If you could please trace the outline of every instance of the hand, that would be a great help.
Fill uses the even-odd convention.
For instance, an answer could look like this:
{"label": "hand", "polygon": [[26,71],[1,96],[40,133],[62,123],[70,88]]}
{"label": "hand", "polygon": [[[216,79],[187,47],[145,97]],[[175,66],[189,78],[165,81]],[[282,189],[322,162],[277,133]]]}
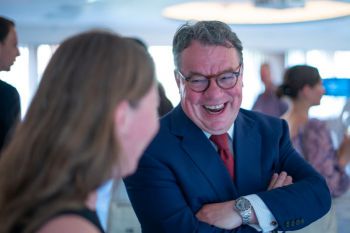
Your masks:
{"label": "hand", "polygon": [[288,175],[285,171],[282,171],[280,174],[276,173],[274,173],[271,180],[269,185],[268,190],[270,190],[281,187],[289,185],[293,183],[292,181],[292,177]]}
{"label": "hand", "polygon": [[230,230],[238,227],[242,224],[242,220],[239,214],[235,211],[234,210],[234,201],[227,201],[227,202],[208,204],[205,205],[197,212],[196,217],[201,221],[217,227],[220,228]]}

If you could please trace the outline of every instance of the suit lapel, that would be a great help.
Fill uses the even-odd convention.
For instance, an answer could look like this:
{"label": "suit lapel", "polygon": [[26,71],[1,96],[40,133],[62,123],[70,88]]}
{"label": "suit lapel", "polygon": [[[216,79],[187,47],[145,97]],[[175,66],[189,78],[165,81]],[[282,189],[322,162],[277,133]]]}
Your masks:
{"label": "suit lapel", "polygon": [[171,132],[182,138],[181,144],[183,149],[202,173],[203,175],[208,181],[220,200],[223,201],[232,199],[233,196],[237,196],[237,192],[232,181],[231,180],[229,174],[226,169],[219,156],[210,142],[201,129],[196,126],[184,113],[179,105],[175,110],[172,119]]}
{"label": "suit lapel", "polygon": [[261,135],[254,120],[248,117],[244,113],[240,112],[235,122],[234,133],[234,140],[235,166],[236,187],[240,195],[245,195],[250,193],[252,188],[261,186],[261,143]]}

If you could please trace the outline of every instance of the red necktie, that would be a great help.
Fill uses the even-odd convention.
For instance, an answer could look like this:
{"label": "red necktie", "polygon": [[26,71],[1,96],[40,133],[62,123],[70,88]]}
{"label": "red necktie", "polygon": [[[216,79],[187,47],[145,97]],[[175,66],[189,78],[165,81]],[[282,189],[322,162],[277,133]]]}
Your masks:
{"label": "red necktie", "polygon": [[234,164],[233,155],[230,150],[229,144],[229,140],[228,135],[226,132],[225,134],[217,135],[211,135],[210,140],[211,140],[216,144],[218,148],[218,152],[226,167],[232,179],[234,179]]}

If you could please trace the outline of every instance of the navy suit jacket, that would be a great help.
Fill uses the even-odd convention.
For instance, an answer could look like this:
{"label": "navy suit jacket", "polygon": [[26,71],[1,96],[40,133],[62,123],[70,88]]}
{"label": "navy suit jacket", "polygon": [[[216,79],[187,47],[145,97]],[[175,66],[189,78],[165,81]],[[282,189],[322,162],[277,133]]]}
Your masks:
{"label": "navy suit jacket", "polygon": [[[328,188],[324,180],[294,149],[289,138],[288,126],[284,120],[241,109],[234,123],[234,136],[233,143],[235,166],[235,182],[232,181],[223,163],[212,145],[201,129],[196,126],[185,114],[180,105],[161,120],[160,131],[145,152],[140,161],[137,172],[124,180],[129,197],[144,233],[156,233],[169,232],[178,233],[199,232],[203,233],[212,232],[233,232],[227,230],[216,228],[198,220],[194,214],[205,204],[223,202],[235,199],[243,195],[256,194],[262,199],[275,217],[279,225],[279,230],[294,230],[302,228],[324,215],[330,208],[331,200]],[[293,177],[293,185],[266,191],[273,173],[285,171]],[[240,226],[236,232],[257,232],[249,226]]]}

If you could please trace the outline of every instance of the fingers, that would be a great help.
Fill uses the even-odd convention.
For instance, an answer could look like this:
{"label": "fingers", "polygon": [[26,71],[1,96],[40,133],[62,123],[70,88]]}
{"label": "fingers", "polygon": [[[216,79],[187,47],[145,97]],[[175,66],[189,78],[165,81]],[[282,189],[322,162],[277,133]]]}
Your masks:
{"label": "fingers", "polygon": [[286,186],[292,184],[293,183],[292,178],[291,176],[287,176],[285,180],[286,181],[284,181],[282,186]]}
{"label": "fingers", "polygon": [[284,171],[283,170],[280,174],[274,173],[271,179],[270,183],[268,187],[268,190],[281,187],[292,184],[293,183],[292,178],[291,176],[287,176],[289,175]]}
{"label": "fingers", "polygon": [[278,178],[278,174],[276,173],[274,173],[271,179],[270,183],[268,187],[268,191],[269,190],[273,189],[274,184],[275,184]]}
{"label": "fingers", "polygon": [[283,186],[283,184],[287,176],[287,173],[283,171],[283,172],[280,173],[276,181],[274,187],[276,187],[274,188],[279,187]]}

